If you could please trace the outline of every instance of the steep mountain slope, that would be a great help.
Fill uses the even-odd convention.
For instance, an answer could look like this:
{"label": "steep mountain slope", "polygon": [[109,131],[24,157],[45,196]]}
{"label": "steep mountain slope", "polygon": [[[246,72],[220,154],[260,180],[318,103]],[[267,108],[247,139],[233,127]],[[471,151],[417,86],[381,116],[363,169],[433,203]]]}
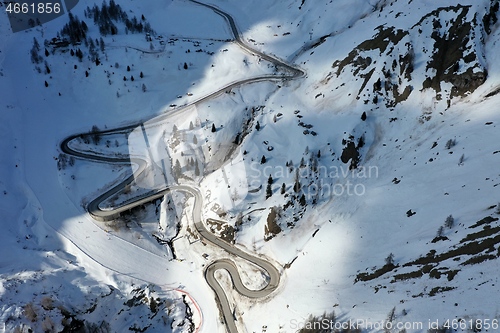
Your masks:
{"label": "steep mountain slope", "polygon": [[[301,87],[283,87],[266,105],[293,117],[291,110],[301,109],[296,134],[287,139],[293,152],[278,144],[274,132],[283,133],[271,122],[272,116],[263,116],[265,127],[254,142],[268,141],[275,149],[270,155],[274,159],[272,171],[293,158],[296,167],[302,157],[293,153],[303,151],[306,161],[313,159],[311,152],[321,151],[319,171],[323,163],[328,173],[306,171],[304,194],[311,194],[308,203],[313,203],[318,189],[322,188],[326,203],[317,206],[296,224],[286,212],[278,223],[282,233],[269,242],[275,258],[295,247],[298,257],[289,270],[291,287],[287,285],[281,304],[293,307],[287,300],[296,299],[299,289],[314,299],[294,308],[286,319],[278,321],[285,328],[297,316],[293,311],[300,307],[315,308],[317,316],[339,303],[338,315],[384,322],[393,306],[407,315],[395,315],[402,322],[423,322],[425,328],[428,320],[463,318],[496,318],[496,311],[483,304],[488,294],[497,291],[495,278],[480,278],[476,276],[495,276],[495,264],[486,261],[497,257],[498,241],[494,224],[476,235],[477,222],[488,215],[495,224],[498,193],[497,150],[494,146],[498,116],[495,112],[497,78],[495,30],[497,2],[491,2],[433,7],[428,4],[396,2],[378,9],[355,24],[349,31],[329,38],[297,59],[307,71],[309,78]],[[293,137],[304,131],[303,124],[311,124],[318,135],[311,141],[307,135],[299,141]],[[300,281],[312,266],[316,269],[305,277],[318,283],[314,287],[291,282],[294,278]],[[459,222],[452,230],[439,228],[450,214]],[[353,166],[353,160],[360,169],[344,178],[336,170]],[[304,247],[297,245],[306,229],[315,237]],[[333,195],[335,181],[345,185],[342,195]],[[352,185],[361,183],[366,191],[357,196]],[[446,309],[434,308],[442,300],[453,305]],[[395,254],[394,264],[384,266],[390,252]],[[257,233],[242,237],[249,246]],[[278,186],[283,181],[274,170],[272,176]],[[292,189],[294,182],[292,171],[287,183]],[[285,208],[289,199],[285,198],[278,201]],[[259,224],[261,231],[265,222],[265,213]],[[261,312],[261,317],[274,307],[270,306]],[[352,195],[346,194],[350,179]],[[334,160],[325,160],[334,151]],[[294,130],[286,123],[286,133]],[[254,158],[266,153],[262,149]],[[329,221],[339,224],[332,228]],[[466,298],[467,306],[460,308]],[[289,254],[289,262],[296,257]],[[296,229],[287,231],[291,224]],[[266,175],[260,181],[265,185]]]}

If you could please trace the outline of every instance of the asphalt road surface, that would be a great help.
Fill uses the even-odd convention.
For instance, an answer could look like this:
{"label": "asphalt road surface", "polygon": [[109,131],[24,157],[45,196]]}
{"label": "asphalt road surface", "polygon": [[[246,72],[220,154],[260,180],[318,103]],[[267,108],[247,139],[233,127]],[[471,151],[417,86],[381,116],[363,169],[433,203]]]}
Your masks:
{"label": "asphalt road surface", "polygon": [[[116,219],[122,213],[140,205],[150,202],[162,197],[169,191],[181,191],[194,196],[195,200],[193,211],[193,219],[195,227],[200,236],[210,243],[223,249],[232,255],[250,262],[257,266],[265,273],[267,282],[266,286],[259,290],[253,290],[246,287],[243,283],[237,268],[233,261],[229,259],[219,259],[212,262],[205,268],[204,275],[207,282],[214,292],[222,313],[227,330],[231,333],[238,333],[233,313],[225,292],[215,276],[216,270],[225,270],[229,273],[235,290],[242,295],[251,298],[261,298],[266,297],[276,289],[280,282],[280,272],[276,267],[261,257],[248,253],[229,243],[217,237],[206,229],[202,216],[202,210],[203,196],[195,185],[177,185],[167,186],[163,189],[151,191],[135,198],[123,205],[104,210],[100,209],[100,204],[122,190],[136,179],[147,167],[147,162],[139,158],[108,156],[86,151],[79,151],[70,147],[69,143],[82,135],[88,135],[88,133],[74,134],[62,141],[60,148],[65,154],[83,159],[109,163],[128,164],[135,164],[139,166],[134,173],[90,202],[86,208],[90,215],[98,221],[108,221]],[[158,122],[183,112],[188,107],[214,98],[222,94],[227,90],[247,84],[264,81],[279,81],[296,79],[304,76],[305,72],[276,58],[253,49],[243,42],[234,20],[231,16],[215,6],[205,4],[195,0],[188,0],[198,5],[208,8],[224,18],[230,27],[234,38],[234,42],[245,51],[272,63],[284,73],[278,74],[272,74],[259,76],[231,83],[207,95],[188,105],[183,106],[157,117]],[[100,135],[116,133],[129,133],[139,126],[143,126],[148,119],[142,119],[132,124],[112,129],[100,131],[94,134]]]}

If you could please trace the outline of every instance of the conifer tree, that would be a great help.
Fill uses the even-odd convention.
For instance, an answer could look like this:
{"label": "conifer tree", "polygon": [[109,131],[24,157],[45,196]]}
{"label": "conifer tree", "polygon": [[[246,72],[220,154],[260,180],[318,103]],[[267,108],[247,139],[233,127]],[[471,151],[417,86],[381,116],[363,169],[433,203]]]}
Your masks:
{"label": "conifer tree", "polygon": [[104,52],[105,48],[105,43],[103,39],[102,38],[101,36],[100,39],[99,44],[101,52]]}
{"label": "conifer tree", "polygon": [[294,182],[294,186],[293,188],[295,193],[298,193],[300,191],[301,187],[300,181],[299,178],[299,171],[297,168],[296,170]]}
{"label": "conifer tree", "polygon": [[195,176],[199,176],[200,174],[200,172],[198,164],[198,160],[196,160],[195,163]]}
{"label": "conifer tree", "polygon": [[179,178],[181,176],[182,170],[179,160],[176,160],[176,161],[174,165],[173,174],[174,172],[174,177]]}
{"label": "conifer tree", "polygon": [[268,183],[266,189],[266,199],[267,199],[272,196],[272,190],[271,183]]}
{"label": "conifer tree", "polygon": [[450,215],[446,218],[445,223],[445,227],[446,227],[450,229],[453,227],[454,223],[454,219],[452,215]]}
{"label": "conifer tree", "polygon": [[299,202],[301,206],[305,206],[306,205],[306,201],[305,194],[302,194],[302,195],[299,200]]}

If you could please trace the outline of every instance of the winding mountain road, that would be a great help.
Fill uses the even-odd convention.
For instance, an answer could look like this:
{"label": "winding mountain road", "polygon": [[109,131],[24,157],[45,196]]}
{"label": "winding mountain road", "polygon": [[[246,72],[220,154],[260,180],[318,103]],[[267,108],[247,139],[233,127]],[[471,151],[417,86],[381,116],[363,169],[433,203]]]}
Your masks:
{"label": "winding mountain road", "polygon": [[[236,266],[231,259],[218,259],[209,264],[204,271],[204,275],[208,284],[214,291],[224,319],[228,332],[237,333],[238,331],[228,299],[222,287],[215,277],[216,270],[225,270],[229,273],[235,290],[242,295],[251,298],[262,298],[268,296],[278,287],[280,280],[280,272],[274,265],[256,255],[250,254],[229,243],[224,241],[208,231],[203,221],[202,212],[203,197],[198,188],[192,185],[183,184],[167,186],[163,189],[151,191],[135,198],[131,202],[104,210],[100,208],[100,204],[122,190],[144,171],[148,165],[147,161],[136,157],[124,157],[108,156],[88,151],[80,151],[70,146],[71,141],[82,136],[89,135],[89,133],[83,133],[70,136],[61,142],[60,148],[63,153],[79,158],[101,162],[124,164],[135,164],[139,167],[128,177],[90,202],[85,208],[93,218],[99,221],[107,221],[116,219],[122,213],[140,205],[162,197],[169,191],[180,191],[191,195],[196,199],[192,214],[195,227],[200,236],[210,243],[225,250],[230,254],[248,261],[262,269],[268,277],[266,286],[259,290],[253,290],[246,287],[243,282]],[[247,84],[264,81],[279,81],[296,79],[304,76],[305,72],[276,58],[253,49],[243,42],[234,20],[231,16],[218,8],[195,0],[187,0],[193,3],[208,8],[225,19],[229,26],[234,37],[234,42],[244,50],[249,53],[272,63],[278,68],[282,69],[284,73],[264,75],[231,83],[203,97],[192,103],[156,117],[157,122],[166,119],[182,112],[191,106],[214,98],[222,94],[229,89]],[[129,133],[146,122],[146,120],[140,120],[132,124],[94,133],[98,135],[117,133]]]}

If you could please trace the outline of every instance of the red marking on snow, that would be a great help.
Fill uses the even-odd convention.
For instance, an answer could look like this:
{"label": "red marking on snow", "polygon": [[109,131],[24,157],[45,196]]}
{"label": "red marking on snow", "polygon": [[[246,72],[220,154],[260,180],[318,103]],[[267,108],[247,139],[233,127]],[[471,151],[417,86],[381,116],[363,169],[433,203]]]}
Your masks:
{"label": "red marking on snow", "polygon": [[198,327],[196,327],[195,333],[198,333],[200,330],[202,326],[203,322],[203,315],[201,310],[199,306],[192,296],[187,292],[181,289],[175,288],[172,289],[167,287],[167,289],[171,290],[176,291],[187,296],[191,302],[195,307],[197,312],[198,312],[200,320],[200,323]]}

